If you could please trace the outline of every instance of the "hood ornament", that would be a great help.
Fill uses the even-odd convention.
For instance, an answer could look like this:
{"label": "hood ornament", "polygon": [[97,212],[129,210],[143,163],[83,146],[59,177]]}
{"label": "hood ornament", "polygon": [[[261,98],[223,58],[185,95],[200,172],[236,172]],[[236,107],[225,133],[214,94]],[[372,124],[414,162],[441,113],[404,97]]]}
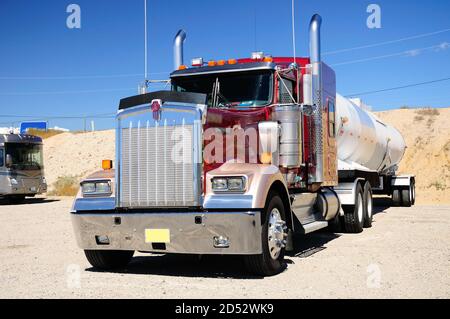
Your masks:
{"label": "hood ornament", "polygon": [[153,99],[150,105],[153,113],[153,118],[155,121],[159,121],[160,120],[161,112],[162,100],[158,99]]}

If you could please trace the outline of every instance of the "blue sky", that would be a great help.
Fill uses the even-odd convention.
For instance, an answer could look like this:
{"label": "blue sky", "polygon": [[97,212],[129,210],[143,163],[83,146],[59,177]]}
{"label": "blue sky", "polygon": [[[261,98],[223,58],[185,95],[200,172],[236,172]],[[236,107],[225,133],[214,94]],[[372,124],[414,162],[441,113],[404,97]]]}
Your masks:
{"label": "blue sky", "polygon": [[[143,0],[71,0],[1,0],[0,8],[0,127],[15,120],[1,115],[18,115],[38,118],[44,116],[64,116],[115,113],[120,98],[135,94],[143,76]],[[255,49],[277,56],[292,56],[291,25],[291,0],[164,1],[148,0],[149,12],[149,71],[153,79],[166,79],[172,68],[172,40],[178,29],[184,28],[188,35],[185,45],[185,60],[200,56],[209,59],[248,57]],[[450,29],[450,1],[376,0],[318,0],[312,1],[296,0],[296,25],[297,55],[306,57],[308,45],[308,23],[312,14],[319,13],[323,16],[323,51],[327,52],[367,45]],[[323,56],[326,62],[335,67],[338,90],[341,94],[357,93],[450,77],[450,31],[375,47]],[[376,110],[395,108],[405,105],[443,107],[450,107],[450,81],[401,90],[368,95],[362,99]],[[370,29],[366,27],[367,6],[372,3],[380,4],[382,12],[382,29]],[[68,29],[66,25],[66,8],[71,2],[81,6],[81,29]],[[75,129],[83,128],[83,121],[78,119],[51,119],[49,124]],[[95,119],[96,128],[114,127],[113,119]]]}

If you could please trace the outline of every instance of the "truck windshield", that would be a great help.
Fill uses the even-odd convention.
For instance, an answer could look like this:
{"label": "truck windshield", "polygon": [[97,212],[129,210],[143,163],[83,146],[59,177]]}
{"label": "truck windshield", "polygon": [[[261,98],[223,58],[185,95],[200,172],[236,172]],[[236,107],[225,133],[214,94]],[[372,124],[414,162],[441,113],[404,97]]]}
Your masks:
{"label": "truck windshield", "polygon": [[6,143],[5,146],[5,154],[9,154],[12,159],[12,169],[19,170],[38,170],[43,169],[43,164],[42,145],[37,144],[15,143]]}
{"label": "truck windshield", "polygon": [[181,77],[176,77],[172,79],[172,90],[180,92],[190,92],[207,94],[208,98],[208,106],[225,107],[259,107],[269,105],[272,100],[272,72],[266,70],[262,71],[227,73],[207,74],[203,74]]}

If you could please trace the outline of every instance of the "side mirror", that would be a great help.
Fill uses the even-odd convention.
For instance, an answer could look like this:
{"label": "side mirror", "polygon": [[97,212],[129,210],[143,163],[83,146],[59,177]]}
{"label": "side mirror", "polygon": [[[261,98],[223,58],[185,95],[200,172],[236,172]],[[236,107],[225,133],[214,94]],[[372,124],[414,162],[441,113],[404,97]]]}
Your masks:
{"label": "side mirror", "polygon": [[9,168],[10,167],[13,165],[12,156],[10,154],[6,154],[5,162],[5,166]]}

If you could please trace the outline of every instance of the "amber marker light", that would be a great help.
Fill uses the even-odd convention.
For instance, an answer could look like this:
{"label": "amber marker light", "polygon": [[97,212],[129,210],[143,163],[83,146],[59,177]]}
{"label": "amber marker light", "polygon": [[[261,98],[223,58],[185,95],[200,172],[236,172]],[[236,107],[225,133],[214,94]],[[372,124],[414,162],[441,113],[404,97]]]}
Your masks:
{"label": "amber marker light", "polygon": [[217,65],[222,66],[226,64],[226,61],[224,60],[219,60],[218,62],[217,60]]}
{"label": "amber marker light", "polygon": [[104,170],[108,170],[112,169],[113,165],[113,164],[112,160],[102,160],[102,169]]}
{"label": "amber marker light", "polygon": [[271,164],[272,160],[272,153],[266,152],[265,152],[260,155],[260,160],[262,164]]}

